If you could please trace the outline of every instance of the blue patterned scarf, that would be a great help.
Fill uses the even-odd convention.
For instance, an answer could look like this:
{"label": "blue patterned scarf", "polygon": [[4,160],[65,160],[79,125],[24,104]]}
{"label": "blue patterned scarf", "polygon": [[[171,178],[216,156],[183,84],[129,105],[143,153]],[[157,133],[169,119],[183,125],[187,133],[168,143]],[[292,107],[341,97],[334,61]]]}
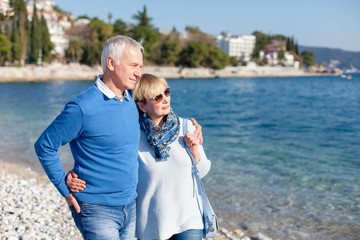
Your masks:
{"label": "blue patterned scarf", "polygon": [[141,116],[139,121],[141,129],[145,132],[147,140],[151,147],[155,148],[155,154],[159,161],[166,161],[169,156],[169,152],[170,148],[168,145],[176,140],[179,134],[179,130],[180,126],[179,121],[179,117],[174,113],[171,108],[170,111],[166,118],[166,122],[161,125],[163,126],[158,126],[154,124],[150,118],[146,114],[145,116]]}

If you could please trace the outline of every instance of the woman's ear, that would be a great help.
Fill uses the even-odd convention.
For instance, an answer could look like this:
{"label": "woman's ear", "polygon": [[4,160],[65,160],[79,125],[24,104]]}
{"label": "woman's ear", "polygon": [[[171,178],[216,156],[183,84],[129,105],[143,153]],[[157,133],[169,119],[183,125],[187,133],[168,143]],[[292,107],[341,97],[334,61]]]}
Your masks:
{"label": "woman's ear", "polygon": [[141,102],[138,102],[136,103],[139,109],[144,113],[146,113],[146,110],[144,106],[145,106],[145,103]]}

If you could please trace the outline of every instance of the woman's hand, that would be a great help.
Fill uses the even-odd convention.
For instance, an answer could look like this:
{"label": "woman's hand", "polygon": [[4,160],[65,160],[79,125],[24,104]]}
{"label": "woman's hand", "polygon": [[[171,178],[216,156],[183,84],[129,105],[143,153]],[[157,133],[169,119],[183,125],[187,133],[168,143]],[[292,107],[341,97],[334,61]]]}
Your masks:
{"label": "woman's hand", "polygon": [[199,140],[197,136],[194,134],[192,134],[189,132],[185,134],[184,138],[186,143],[189,148],[191,153],[193,156],[196,165],[200,160],[200,155],[198,151]]}
{"label": "woman's hand", "polygon": [[66,178],[66,184],[70,190],[70,191],[74,193],[78,193],[79,191],[83,191],[86,187],[86,183],[85,181],[78,178],[78,176],[74,170],[72,170],[68,172]]}
{"label": "woman's hand", "polygon": [[194,118],[190,118],[190,119],[195,127],[196,129],[194,133],[194,134],[198,139],[201,146],[203,142],[202,132],[201,130],[202,128],[197,122]]}

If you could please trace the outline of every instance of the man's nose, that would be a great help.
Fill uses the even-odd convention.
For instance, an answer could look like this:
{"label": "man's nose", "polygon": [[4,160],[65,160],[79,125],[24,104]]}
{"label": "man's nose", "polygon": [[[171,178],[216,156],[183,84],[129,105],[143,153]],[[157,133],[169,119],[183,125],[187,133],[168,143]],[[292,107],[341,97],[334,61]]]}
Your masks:
{"label": "man's nose", "polygon": [[141,77],[141,69],[139,68],[137,68],[134,74],[135,74],[136,77]]}

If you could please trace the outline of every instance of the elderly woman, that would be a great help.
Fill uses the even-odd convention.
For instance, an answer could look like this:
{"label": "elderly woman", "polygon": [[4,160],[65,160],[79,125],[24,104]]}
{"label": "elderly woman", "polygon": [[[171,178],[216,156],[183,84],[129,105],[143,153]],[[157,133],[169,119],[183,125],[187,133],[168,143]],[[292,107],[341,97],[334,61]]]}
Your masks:
{"label": "elderly woman", "polygon": [[[165,79],[149,74],[143,74],[141,78],[137,80],[133,93],[133,97],[138,107],[140,115],[139,119],[141,130],[139,149],[139,173],[137,205],[136,237],[142,240],[151,239],[177,239],[198,240],[202,239],[203,225],[201,210],[195,195],[196,191],[192,176],[192,164],[191,159],[186,150],[185,143],[189,148],[201,177],[206,176],[212,163],[207,159],[203,148],[199,143],[199,139],[193,134],[195,128],[191,121],[181,118],[175,114],[170,105],[170,89]],[[188,128],[183,131],[184,121],[188,121]]]}

